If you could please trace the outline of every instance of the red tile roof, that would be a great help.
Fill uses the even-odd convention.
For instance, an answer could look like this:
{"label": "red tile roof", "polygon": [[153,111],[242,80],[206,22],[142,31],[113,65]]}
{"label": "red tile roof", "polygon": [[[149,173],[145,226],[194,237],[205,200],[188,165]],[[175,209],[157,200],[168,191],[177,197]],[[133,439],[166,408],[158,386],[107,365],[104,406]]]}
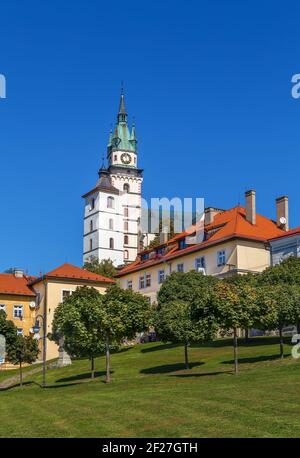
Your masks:
{"label": "red tile roof", "polygon": [[[90,272],[84,269],[78,267],[71,264],[66,263],[53,270],[45,274],[43,277],[48,279],[55,278],[74,280],[82,280],[96,282],[111,283],[115,283],[115,280],[95,273]],[[40,277],[31,283],[36,283],[42,280],[42,277]]]}
{"label": "red tile roof", "polygon": [[270,241],[273,240],[282,238],[292,236],[298,234],[300,234],[300,226],[297,227],[288,231],[285,231],[281,234],[276,236],[269,239]]}
{"label": "red tile roof", "polygon": [[35,293],[30,288],[28,283],[33,277],[22,276],[24,277],[17,277],[13,274],[0,274],[0,294],[20,295],[24,296],[28,296],[35,297]]}
{"label": "red tile roof", "polygon": [[[246,209],[240,206],[237,206],[229,210],[216,214],[212,223],[205,226],[205,238],[203,242],[193,245],[189,245],[183,249],[179,249],[178,245],[178,241],[186,236],[188,232],[183,232],[170,239],[167,243],[159,246],[166,246],[168,250],[166,254],[158,258],[145,261],[138,259],[118,272],[117,277],[122,276],[128,273],[140,270],[146,267],[161,263],[186,254],[204,249],[209,246],[223,242],[233,238],[239,238],[264,242],[271,238],[280,236],[286,233],[278,227],[274,221],[257,213],[256,218],[256,224],[252,224],[246,220]],[[145,254],[154,251],[155,249],[150,250],[145,250]]]}

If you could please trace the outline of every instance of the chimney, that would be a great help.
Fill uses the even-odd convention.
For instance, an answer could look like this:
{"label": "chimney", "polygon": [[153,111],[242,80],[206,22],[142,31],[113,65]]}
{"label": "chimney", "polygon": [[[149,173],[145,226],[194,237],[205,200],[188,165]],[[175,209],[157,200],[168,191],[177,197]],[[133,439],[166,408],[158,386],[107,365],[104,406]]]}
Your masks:
{"label": "chimney", "polygon": [[282,229],[286,231],[290,230],[289,229],[289,225],[288,204],[288,197],[286,196],[282,196],[276,199],[276,214],[277,226]]}
{"label": "chimney", "polygon": [[22,269],[14,269],[14,274],[16,278],[22,278],[24,275],[24,273]]}
{"label": "chimney", "polygon": [[168,227],[163,227],[161,232],[160,233],[160,244],[165,244],[168,240]]}
{"label": "chimney", "polygon": [[215,216],[219,213],[223,212],[223,210],[221,209],[216,208],[212,207],[209,207],[205,209],[205,215],[204,224],[207,225],[211,224],[213,221]]}
{"label": "chimney", "polygon": [[251,224],[255,225],[256,223],[256,191],[254,190],[248,190],[250,191],[246,191],[245,195],[246,201],[246,220],[250,222]]}

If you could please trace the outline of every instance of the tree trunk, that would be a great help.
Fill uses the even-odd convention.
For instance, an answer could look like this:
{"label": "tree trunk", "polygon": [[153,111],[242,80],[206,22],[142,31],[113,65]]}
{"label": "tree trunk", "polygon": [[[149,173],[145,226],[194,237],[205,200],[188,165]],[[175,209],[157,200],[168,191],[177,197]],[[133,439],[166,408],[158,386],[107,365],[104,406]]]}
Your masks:
{"label": "tree trunk", "polygon": [[93,380],[95,375],[94,366],[94,358],[92,355],[91,360],[91,377]]}
{"label": "tree trunk", "polygon": [[245,328],[244,330],[245,334],[245,341],[246,343],[249,342],[249,328]]}
{"label": "tree trunk", "polygon": [[22,364],[20,361],[19,366],[19,371],[20,387],[24,386],[23,385],[23,379],[22,368]]}
{"label": "tree trunk", "polygon": [[233,331],[234,331],[234,373],[237,374],[238,374],[238,345],[237,332],[237,328],[235,327]]}
{"label": "tree trunk", "polygon": [[284,357],[284,347],[283,343],[282,328],[279,329],[280,343],[280,356],[282,360]]}
{"label": "tree trunk", "polygon": [[188,351],[188,343],[185,343],[184,347],[185,361],[185,365],[186,369],[189,369]]}
{"label": "tree trunk", "polygon": [[106,383],[110,383],[110,356],[109,341],[109,337],[107,337],[106,340]]}

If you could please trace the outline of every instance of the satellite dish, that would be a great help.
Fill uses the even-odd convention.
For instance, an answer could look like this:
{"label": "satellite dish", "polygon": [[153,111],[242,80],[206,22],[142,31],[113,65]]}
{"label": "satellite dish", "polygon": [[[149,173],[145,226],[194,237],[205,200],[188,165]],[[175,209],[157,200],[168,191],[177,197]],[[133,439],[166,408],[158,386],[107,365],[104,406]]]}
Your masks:
{"label": "satellite dish", "polygon": [[279,220],[281,225],[285,225],[287,221],[285,217],[280,217],[280,219]]}
{"label": "satellite dish", "polygon": [[36,305],[36,304],[33,300],[32,303],[31,301],[29,305],[30,309],[35,309]]}

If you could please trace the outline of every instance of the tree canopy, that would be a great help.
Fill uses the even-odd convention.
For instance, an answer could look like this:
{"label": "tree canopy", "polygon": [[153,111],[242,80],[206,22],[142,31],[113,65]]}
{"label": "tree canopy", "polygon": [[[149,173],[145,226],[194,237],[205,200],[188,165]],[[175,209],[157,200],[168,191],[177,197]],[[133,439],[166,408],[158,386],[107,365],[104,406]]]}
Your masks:
{"label": "tree canopy", "polygon": [[84,269],[97,274],[102,275],[109,278],[113,278],[114,276],[117,272],[116,268],[115,268],[111,259],[104,259],[99,262],[99,260],[97,257],[93,256],[90,261],[85,262],[83,267]]}
{"label": "tree canopy", "polygon": [[103,325],[105,317],[103,298],[99,291],[92,287],[83,286],[77,288],[75,292],[58,305],[54,314],[53,325],[53,338],[59,345],[60,338],[64,336],[64,346],[68,353],[73,357],[88,357],[91,361],[91,377],[94,378],[94,359],[105,351],[105,339]]}

